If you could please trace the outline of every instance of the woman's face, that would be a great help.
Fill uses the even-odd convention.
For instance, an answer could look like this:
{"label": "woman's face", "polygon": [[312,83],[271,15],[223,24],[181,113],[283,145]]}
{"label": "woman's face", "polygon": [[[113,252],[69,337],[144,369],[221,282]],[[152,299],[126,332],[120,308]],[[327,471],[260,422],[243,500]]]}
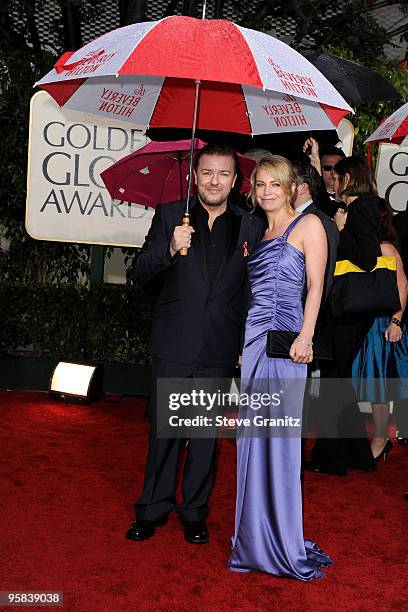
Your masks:
{"label": "woman's face", "polygon": [[[267,168],[261,168],[257,171],[255,183],[255,195],[258,202],[262,209],[266,212],[280,210],[289,206],[290,206],[290,194],[283,188],[279,182]],[[293,183],[292,188],[292,193],[294,192],[295,186]]]}
{"label": "woman's face", "polygon": [[343,199],[341,195],[340,195],[343,190],[343,177],[341,177],[335,172],[334,171],[333,182],[333,186],[335,194],[335,197],[337,201],[342,201]]}

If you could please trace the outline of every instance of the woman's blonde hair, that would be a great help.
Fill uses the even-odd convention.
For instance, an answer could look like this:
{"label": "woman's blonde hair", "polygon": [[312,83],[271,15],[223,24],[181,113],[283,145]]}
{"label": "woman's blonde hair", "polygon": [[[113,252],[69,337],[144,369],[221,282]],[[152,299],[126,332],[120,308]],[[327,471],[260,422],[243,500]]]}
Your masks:
{"label": "woman's blonde hair", "polygon": [[254,210],[257,204],[256,195],[256,179],[257,173],[260,169],[264,169],[268,171],[281,186],[286,193],[291,197],[292,195],[292,186],[296,181],[295,172],[293,167],[289,160],[282,156],[272,154],[262,158],[256,165],[250,177],[251,187],[249,194],[249,199],[251,200]]}

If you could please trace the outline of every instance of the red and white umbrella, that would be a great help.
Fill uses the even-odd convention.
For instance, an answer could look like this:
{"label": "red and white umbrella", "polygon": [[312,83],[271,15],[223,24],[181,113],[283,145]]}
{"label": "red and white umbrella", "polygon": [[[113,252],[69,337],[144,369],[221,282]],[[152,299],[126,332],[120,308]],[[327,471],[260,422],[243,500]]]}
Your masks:
{"label": "red and white umbrella", "polygon": [[281,41],[266,34],[245,28],[225,20],[203,20],[182,16],[171,16],[158,21],[134,24],[117,29],[102,36],[73,53],[64,54],[49,73],[35,84],[50,93],[60,105],[71,109],[154,127],[191,127],[193,123],[195,92],[192,80],[201,84],[200,99],[197,116],[197,128],[250,134],[273,133],[307,130],[332,129],[352,109],[325,77],[304,57]]}
{"label": "red and white umbrella", "polygon": [[408,144],[408,102],[395,111],[395,112],[382,122],[380,126],[365,140],[365,143],[378,142],[389,142],[397,144]]}

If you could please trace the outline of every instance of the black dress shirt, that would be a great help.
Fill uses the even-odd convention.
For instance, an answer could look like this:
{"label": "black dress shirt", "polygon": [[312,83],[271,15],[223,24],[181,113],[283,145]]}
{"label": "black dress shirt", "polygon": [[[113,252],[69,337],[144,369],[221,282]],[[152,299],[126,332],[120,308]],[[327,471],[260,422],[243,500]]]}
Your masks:
{"label": "black dress shirt", "polygon": [[209,215],[206,209],[198,202],[191,211],[192,221],[192,225],[195,231],[193,239],[200,247],[205,261],[209,281],[211,285],[215,278],[219,268],[227,254],[233,232],[233,214],[228,205],[225,212],[220,215],[214,220],[211,231],[208,225]]}

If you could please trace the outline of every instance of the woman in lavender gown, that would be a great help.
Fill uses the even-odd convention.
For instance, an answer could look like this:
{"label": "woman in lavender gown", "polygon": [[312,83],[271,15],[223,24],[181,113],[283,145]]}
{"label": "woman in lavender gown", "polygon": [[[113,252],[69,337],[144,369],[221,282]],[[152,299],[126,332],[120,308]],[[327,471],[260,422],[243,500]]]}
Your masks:
{"label": "woman in lavender gown", "polygon": [[[321,221],[313,214],[305,215],[295,212],[290,204],[295,188],[295,177],[292,165],[285,158],[273,155],[259,161],[251,177],[253,204],[258,203],[266,214],[268,226],[263,239],[247,260],[252,296],[252,300],[246,323],[241,379],[248,382],[245,391],[259,390],[259,382],[267,381],[270,396],[290,380],[291,393],[286,397],[285,412],[301,418],[304,387],[307,374],[307,364],[313,360],[313,334],[321,299],[327,255],[327,240]],[[237,490],[235,529],[229,566],[232,571],[260,571],[279,576],[291,577],[306,581],[323,576],[321,568],[331,564],[331,559],[312,542],[304,539],[300,474],[301,460],[301,435],[299,429],[296,435],[269,436],[265,437],[243,431],[238,435]],[[287,330],[300,332],[290,348],[291,359],[268,358],[266,354],[267,330]],[[239,413],[249,413],[241,408]]]}

